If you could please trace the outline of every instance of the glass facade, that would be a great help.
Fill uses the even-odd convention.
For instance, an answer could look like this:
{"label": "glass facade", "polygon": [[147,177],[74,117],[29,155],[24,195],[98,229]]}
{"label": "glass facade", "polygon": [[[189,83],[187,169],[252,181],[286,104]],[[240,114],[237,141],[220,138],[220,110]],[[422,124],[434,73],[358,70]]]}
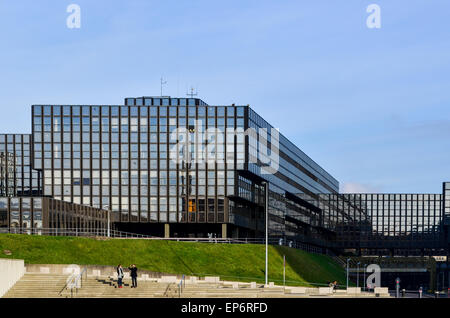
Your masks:
{"label": "glass facade", "polygon": [[16,185],[15,178],[16,174],[15,173],[15,157],[14,153],[6,152],[0,152],[0,196],[15,196],[16,194],[15,183]]}
{"label": "glass facade", "polygon": [[[198,99],[126,98],[126,106],[55,106],[37,105],[33,107],[34,168],[43,171],[43,194],[60,200],[110,209],[120,215],[120,222],[197,223],[227,223],[227,197],[234,194],[236,168],[244,169],[244,138],[234,133],[235,127],[244,127],[244,116],[243,107],[225,106],[210,107]],[[174,149],[183,159],[179,163],[169,156]],[[179,141],[188,139],[194,142],[191,149],[186,149],[186,145]],[[216,129],[224,133],[218,135]]]}
{"label": "glass facade", "polygon": [[1,179],[1,196],[28,196],[41,195],[41,178],[40,171],[31,168],[32,148],[31,135],[27,134],[0,134],[0,156],[2,159],[1,168],[2,166]]}
{"label": "glass facade", "polygon": [[444,215],[445,219],[448,220],[450,219],[450,182],[444,182],[443,185],[443,197]]}
{"label": "glass facade", "polygon": [[[43,173],[43,194],[59,200],[109,209],[118,214],[121,223],[227,223],[236,226],[228,231],[227,236],[258,236],[264,227],[261,209],[264,203],[260,181],[267,180],[270,184],[270,231],[272,236],[286,237],[286,223],[290,232],[301,229],[305,236],[321,231],[307,229],[300,223],[302,218],[310,218],[312,205],[302,199],[294,201],[286,200],[286,193],[308,195],[310,200],[317,200],[317,193],[336,192],[339,186],[338,182],[284,137],[270,131],[265,135],[260,128],[273,128],[247,106],[210,106],[201,100],[193,98],[144,97],[125,99],[125,106],[33,105],[33,167]],[[265,155],[259,145],[262,139],[266,139],[278,155],[274,157],[277,168],[276,173],[268,175],[261,173],[261,157]],[[177,161],[171,156],[174,151],[177,155]],[[272,157],[266,153],[263,161]]]}
{"label": "glass facade", "polygon": [[335,218],[330,228],[337,233],[337,246],[342,248],[357,249],[366,254],[379,254],[383,249],[396,254],[423,254],[427,249],[430,253],[445,247],[443,236],[444,227],[442,213],[442,194],[341,194],[339,195],[321,195],[321,203],[324,213],[337,215],[342,217]]}
{"label": "glass facade", "polygon": [[25,231],[30,230],[38,230],[32,233],[39,233],[39,230],[45,229],[77,229],[82,230],[107,229],[107,215],[108,211],[61,201],[50,198],[40,197],[0,197],[0,230],[8,228],[7,232],[14,232],[14,229]]}

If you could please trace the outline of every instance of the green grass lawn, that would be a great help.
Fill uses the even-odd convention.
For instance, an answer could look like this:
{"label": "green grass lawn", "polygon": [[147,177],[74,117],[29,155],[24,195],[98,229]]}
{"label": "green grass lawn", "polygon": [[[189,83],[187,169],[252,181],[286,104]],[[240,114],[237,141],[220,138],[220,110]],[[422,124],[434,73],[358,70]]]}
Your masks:
{"label": "green grass lawn", "polygon": [[[87,238],[35,236],[23,235],[0,234],[0,258],[7,258],[24,259],[27,264],[68,264],[91,265],[109,265],[114,266],[120,263],[126,266],[135,263],[138,268],[158,272],[204,276],[205,275],[215,275],[227,280],[250,281],[264,282],[265,256],[265,246],[252,244],[244,245],[182,242],[151,240],[137,240],[113,239],[104,241]],[[341,284],[345,284],[345,270],[331,258],[327,256],[308,253],[303,251],[281,246],[269,246],[269,281],[273,281],[278,284],[283,281],[283,255],[286,255],[286,280],[288,285],[299,285],[310,286],[317,283],[321,284],[336,280]],[[10,250],[13,255],[6,256],[3,250]]]}

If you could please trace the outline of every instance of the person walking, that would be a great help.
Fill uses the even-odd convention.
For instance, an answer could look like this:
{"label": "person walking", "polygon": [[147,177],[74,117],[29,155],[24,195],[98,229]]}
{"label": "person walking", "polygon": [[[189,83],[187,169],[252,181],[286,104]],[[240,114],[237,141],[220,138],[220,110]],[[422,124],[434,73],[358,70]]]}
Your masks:
{"label": "person walking", "polygon": [[335,281],[333,283],[333,291],[335,294],[337,287],[338,289],[338,283],[339,282]]}
{"label": "person walking", "polygon": [[123,288],[122,285],[124,275],[123,273],[123,269],[120,263],[117,267],[118,283],[118,288]]}
{"label": "person walking", "polygon": [[336,288],[335,283],[336,282],[329,282],[329,286],[331,290],[331,292],[335,292],[334,289]]}
{"label": "person walking", "polygon": [[132,287],[130,288],[137,288],[137,270],[138,270],[135,264],[131,265],[128,269],[130,270],[130,275],[132,279]]}

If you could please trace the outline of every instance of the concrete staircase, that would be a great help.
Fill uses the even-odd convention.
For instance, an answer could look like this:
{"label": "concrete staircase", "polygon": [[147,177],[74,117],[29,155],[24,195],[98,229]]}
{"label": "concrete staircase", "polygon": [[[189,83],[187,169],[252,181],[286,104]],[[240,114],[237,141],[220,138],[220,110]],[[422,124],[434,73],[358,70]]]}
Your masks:
{"label": "concrete staircase", "polygon": [[[83,281],[82,288],[74,289],[73,297],[80,298],[176,298],[180,297],[187,298],[201,298],[205,297],[212,298],[246,298],[269,297],[288,297],[293,295],[284,295],[284,290],[282,287],[266,289],[257,287],[255,288],[245,287],[235,288],[219,283],[204,282],[196,284],[186,284],[182,291],[181,296],[177,283],[164,283],[153,281],[138,281],[138,288],[131,288],[131,282],[126,279],[122,289],[117,288],[117,280],[111,277],[89,277]],[[56,298],[71,297],[70,290],[65,290],[60,294],[66,283],[69,275],[47,274],[33,274],[27,273],[8,292],[4,298]]]}
{"label": "concrete staircase", "polygon": [[58,295],[65,285],[69,275],[53,274],[35,274],[27,273],[2,297],[7,298],[51,298],[62,297]]}
{"label": "concrete staircase", "polygon": [[345,291],[340,291],[332,294],[326,293],[328,288],[285,287],[272,285],[266,287],[255,283],[246,283],[215,281],[198,281],[194,283],[186,281],[180,294],[178,282],[166,282],[155,279],[148,280],[144,279],[138,280],[138,288],[131,288],[131,280],[126,278],[122,288],[117,288],[117,279],[110,276],[95,276],[91,275],[83,279],[81,288],[73,290],[73,296],[69,289],[61,292],[70,276],[58,274],[35,274],[27,273],[12,287],[4,297],[9,298],[61,298],[65,297],[86,298],[208,298],[288,298],[311,297],[374,297],[374,293],[349,294]]}

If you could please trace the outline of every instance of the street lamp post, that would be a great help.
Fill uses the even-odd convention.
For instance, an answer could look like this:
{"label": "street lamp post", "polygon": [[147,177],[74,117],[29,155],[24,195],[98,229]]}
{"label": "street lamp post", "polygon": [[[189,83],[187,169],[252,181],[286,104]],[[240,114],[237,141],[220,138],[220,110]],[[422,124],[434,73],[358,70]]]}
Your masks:
{"label": "street lamp post", "polygon": [[357,289],[359,286],[359,268],[360,262],[358,262],[357,265]]}
{"label": "street lamp post", "polygon": [[268,186],[268,182],[264,181],[263,183],[265,188],[265,285],[268,285],[268,194],[269,190]]}
{"label": "street lamp post", "polygon": [[363,286],[363,291],[365,291],[366,287],[366,280],[365,276],[366,270],[366,264],[363,264],[363,280],[364,280],[363,284],[364,288]]}
{"label": "street lamp post", "polygon": [[110,237],[111,224],[110,215],[110,211],[108,208],[108,215],[107,213],[108,217],[108,222],[107,235],[109,239]]}
{"label": "street lamp post", "polygon": [[346,271],[346,287],[348,290],[349,282],[349,260],[351,259],[347,258]]}
{"label": "street lamp post", "polygon": [[110,238],[110,227],[111,229],[110,222],[111,224],[110,215],[110,210],[108,205],[106,205],[102,208],[107,209],[107,237]]}

